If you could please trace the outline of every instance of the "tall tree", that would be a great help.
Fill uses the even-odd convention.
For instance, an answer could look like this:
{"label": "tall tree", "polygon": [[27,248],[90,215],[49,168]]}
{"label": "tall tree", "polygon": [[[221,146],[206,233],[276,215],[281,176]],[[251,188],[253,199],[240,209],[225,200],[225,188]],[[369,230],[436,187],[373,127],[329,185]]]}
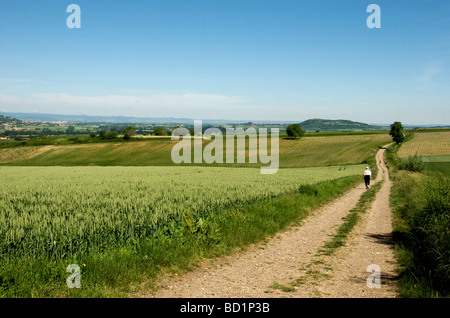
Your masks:
{"label": "tall tree", "polygon": [[123,138],[127,140],[129,139],[136,134],[135,128],[131,126],[129,126],[122,131],[122,135],[124,136]]}
{"label": "tall tree", "polygon": [[304,132],[301,127],[300,124],[292,124],[287,126],[286,131],[289,137],[296,139],[297,138],[301,138],[304,134]]}
{"label": "tall tree", "polygon": [[391,128],[390,131],[389,135],[392,136],[394,142],[395,142],[398,144],[402,143],[405,139],[405,137],[403,133],[403,129],[404,129],[401,123],[396,121],[389,127]]}

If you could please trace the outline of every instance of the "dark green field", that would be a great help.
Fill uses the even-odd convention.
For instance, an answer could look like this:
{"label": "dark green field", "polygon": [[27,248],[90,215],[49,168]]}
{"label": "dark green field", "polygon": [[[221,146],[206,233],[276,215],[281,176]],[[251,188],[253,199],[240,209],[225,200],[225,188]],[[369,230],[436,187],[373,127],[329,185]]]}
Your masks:
{"label": "dark green field", "polygon": [[431,156],[423,156],[422,158],[425,164],[425,168],[429,171],[440,172],[445,174],[450,175],[450,155],[435,155]]}
{"label": "dark green field", "polygon": [[430,171],[439,172],[449,175],[450,175],[450,162],[426,162],[425,164],[426,170]]}

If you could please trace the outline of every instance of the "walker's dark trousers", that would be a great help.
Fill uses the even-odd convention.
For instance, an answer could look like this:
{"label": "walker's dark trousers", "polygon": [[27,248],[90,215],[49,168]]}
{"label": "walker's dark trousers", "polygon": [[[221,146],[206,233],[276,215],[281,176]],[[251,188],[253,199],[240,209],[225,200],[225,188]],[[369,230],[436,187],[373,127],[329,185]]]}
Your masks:
{"label": "walker's dark trousers", "polygon": [[371,176],[368,175],[364,176],[364,179],[366,188],[368,188],[370,184],[370,177]]}

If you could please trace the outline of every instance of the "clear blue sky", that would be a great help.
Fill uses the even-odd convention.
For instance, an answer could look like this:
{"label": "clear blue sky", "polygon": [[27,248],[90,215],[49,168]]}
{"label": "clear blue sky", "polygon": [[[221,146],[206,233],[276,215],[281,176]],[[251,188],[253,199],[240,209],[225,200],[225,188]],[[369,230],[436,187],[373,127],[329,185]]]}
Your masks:
{"label": "clear blue sky", "polygon": [[[391,123],[397,120],[407,124],[450,124],[450,1],[444,0],[338,0],[301,1],[297,0],[182,0],[121,1],[81,0],[5,0],[0,2],[0,111],[155,117],[186,117],[198,119],[303,120],[311,118],[347,119],[372,123]],[[81,29],[68,29],[66,7],[73,2],[81,7]],[[373,2],[381,7],[381,29],[368,29],[366,7]]]}

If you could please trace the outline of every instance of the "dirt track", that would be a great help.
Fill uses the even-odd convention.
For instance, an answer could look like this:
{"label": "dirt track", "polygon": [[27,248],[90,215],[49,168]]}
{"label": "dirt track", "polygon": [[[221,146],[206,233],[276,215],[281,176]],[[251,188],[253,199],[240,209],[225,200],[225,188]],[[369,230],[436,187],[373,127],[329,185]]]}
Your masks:
{"label": "dirt track", "polygon": [[[343,222],[342,218],[355,206],[361,196],[366,190],[364,184],[359,185],[337,200],[316,211],[301,224],[292,227],[265,243],[251,247],[244,252],[200,264],[199,268],[179,277],[167,278],[159,282],[160,289],[155,293],[140,293],[139,297],[173,298],[220,297],[224,298],[235,297],[265,298],[274,297],[343,297],[347,298],[358,297],[395,297],[395,261],[391,244],[391,213],[389,205],[390,182],[388,172],[383,160],[384,148],[377,153],[378,177],[372,182],[379,182],[383,177],[385,181],[370,209],[352,232],[346,244],[330,256],[321,255],[317,252]],[[376,265],[381,271],[381,281],[380,288],[369,288],[375,281],[368,285],[367,280],[373,273],[367,271],[367,267],[372,264]],[[274,286],[291,286],[294,281],[298,283],[287,291]]]}

